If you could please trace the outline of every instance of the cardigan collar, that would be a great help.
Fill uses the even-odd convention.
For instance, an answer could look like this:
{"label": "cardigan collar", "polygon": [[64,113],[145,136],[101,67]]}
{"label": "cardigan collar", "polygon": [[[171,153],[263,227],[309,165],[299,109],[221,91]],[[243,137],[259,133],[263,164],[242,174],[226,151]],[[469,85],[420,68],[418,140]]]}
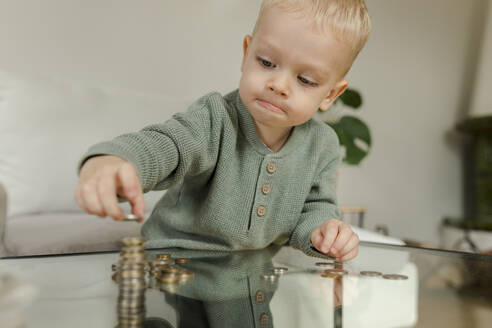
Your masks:
{"label": "cardigan collar", "polygon": [[225,97],[231,99],[234,106],[238,114],[239,126],[242,133],[253,148],[262,155],[274,155],[274,157],[282,157],[287,155],[300,146],[306,141],[305,138],[310,120],[298,126],[293,127],[289,137],[281,149],[277,152],[272,151],[262,142],[257,133],[253,118],[249,111],[240,98],[239,90],[237,89]]}

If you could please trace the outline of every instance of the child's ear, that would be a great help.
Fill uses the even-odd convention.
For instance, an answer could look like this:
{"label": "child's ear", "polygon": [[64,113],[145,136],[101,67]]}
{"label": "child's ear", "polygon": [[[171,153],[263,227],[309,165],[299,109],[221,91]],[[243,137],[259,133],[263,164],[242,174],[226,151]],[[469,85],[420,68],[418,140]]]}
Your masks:
{"label": "child's ear", "polygon": [[324,99],[320,105],[320,109],[325,112],[342,93],[347,89],[348,85],[348,81],[344,80],[339,80],[331,90],[328,96]]}
{"label": "child's ear", "polygon": [[252,36],[250,35],[246,35],[243,41],[243,58],[241,66],[241,73],[242,71],[243,73],[246,60],[247,54],[249,48],[250,42],[251,44]]}

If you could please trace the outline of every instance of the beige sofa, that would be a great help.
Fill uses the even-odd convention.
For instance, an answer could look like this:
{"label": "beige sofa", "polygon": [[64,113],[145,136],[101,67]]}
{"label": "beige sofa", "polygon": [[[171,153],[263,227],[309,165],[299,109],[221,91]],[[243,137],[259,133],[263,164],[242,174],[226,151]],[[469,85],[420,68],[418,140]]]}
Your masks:
{"label": "beige sofa", "polygon": [[[73,195],[77,182],[76,166],[81,156],[92,143],[111,138],[122,133],[136,130],[148,124],[167,120],[174,112],[184,110],[194,99],[178,99],[170,95],[137,93],[132,91],[98,86],[87,86],[54,79],[19,75],[0,70],[0,141],[0,182],[4,189],[0,190],[0,251],[3,256],[16,256],[40,254],[88,252],[117,249],[121,237],[139,234],[140,225],[132,222],[117,222],[86,214],[76,205]],[[400,240],[382,236],[370,231],[355,228],[362,240],[401,244]],[[146,193],[146,210],[150,211],[163,192]],[[123,204],[126,211],[130,210],[127,204]]]}

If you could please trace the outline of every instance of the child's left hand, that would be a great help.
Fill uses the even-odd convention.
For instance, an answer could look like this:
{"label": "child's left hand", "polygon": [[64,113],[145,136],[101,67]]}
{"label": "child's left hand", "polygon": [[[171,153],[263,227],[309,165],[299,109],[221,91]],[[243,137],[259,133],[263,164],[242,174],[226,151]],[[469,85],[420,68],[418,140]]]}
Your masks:
{"label": "child's left hand", "polygon": [[333,257],[339,261],[347,261],[355,258],[358,253],[358,249],[359,239],[357,234],[352,231],[349,224],[336,219],[328,219],[319,227],[312,231],[311,236],[311,241],[314,247],[321,252]]}

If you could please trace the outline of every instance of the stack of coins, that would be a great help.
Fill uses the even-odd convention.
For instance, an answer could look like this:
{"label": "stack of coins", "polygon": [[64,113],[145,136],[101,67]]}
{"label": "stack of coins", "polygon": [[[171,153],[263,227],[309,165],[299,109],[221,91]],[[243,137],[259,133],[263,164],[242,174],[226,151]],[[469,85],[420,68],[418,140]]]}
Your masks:
{"label": "stack of coins", "polygon": [[145,291],[147,286],[146,279],[146,268],[147,262],[145,249],[143,245],[146,239],[143,237],[127,237],[122,240],[122,251],[120,254],[120,260],[115,269],[117,270],[113,277],[118,283],[119,289],[119,294],[117,306],[118,324],[118,328],[142,327],[144,322],[146,313],[145,306]]}

